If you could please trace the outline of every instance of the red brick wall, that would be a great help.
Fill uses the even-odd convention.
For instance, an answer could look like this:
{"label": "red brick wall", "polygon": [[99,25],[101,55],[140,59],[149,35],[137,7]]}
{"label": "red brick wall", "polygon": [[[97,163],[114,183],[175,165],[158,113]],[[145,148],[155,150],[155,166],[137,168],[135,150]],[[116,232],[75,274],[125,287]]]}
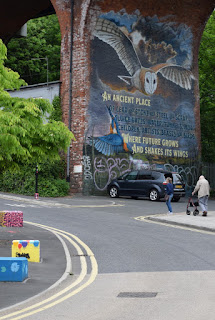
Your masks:
{"label": "red brick wall", "polygon": [[[93,25],[94,21],[99,14],[113,10],[117,12],[125,8],[127,13],[133,13],[138,9],[146,16],[151,16],[155,15],[162,17],[174,14],[176,23],[184,23],[191,27],[194,36],[193,51],[193,67],[192,72],[198,80],[198,51],[202,33],[206,22],[213,9],[213,0],[201,0],[197,1],[189,0],[165,0],[161,1],[149,0],[144,1],[140,0],[131,1],[129,0],[107,0],[101,1],[79,0],[74,0],[73,43],[72,87],[72,104],[71,127],[76,139],[72,144],[70,155],[71,193],[82,192],[82,172],[74,173],[74,168],[82,164],[85,123],[87,122],[86,111],[88,104],[90,83],[89,79],[90,69],[90,45],[91,33],[90,26]],[[62,36],[61,59],[61,79],[62,83],[61,90],[63,120],[67,126],[69,122],[69,103],[70,97],[69,93],[70,79],[70,53],[71,43],[70,6],[71,2],[68,0],[51,0],[59,20]],[[200,147],[200,128],[199,95],[198,82],[197,80],[194,88],[195,100],[196,134]]]}
{"label": "red brick wall", "polygon": [[[89,47],[88,34],[86,30],[86,16],[88,9],[88,5],[90,1],[75,1],[73,16],[73,35],[72,58],[72,93],[71,129],[75,136],[76,141],[72,142],[72,146],[70,150],[70,169],[71,189],[71,193],[82,192],[82,172],[74,173],[74,169],[78,166],[82,165],[83,147],[85,124],[85,111],[88,103],[89,85]],[[62,40],[61,51],[61,79],[62,83],[61,88],[61,93],[63,117],[64,122],[68,127],[69,121],[70,83],[70,60],[71,38],[71,20],[70,1],[61,1],[53,0],[52,2],[59,20],[61,31]]]}

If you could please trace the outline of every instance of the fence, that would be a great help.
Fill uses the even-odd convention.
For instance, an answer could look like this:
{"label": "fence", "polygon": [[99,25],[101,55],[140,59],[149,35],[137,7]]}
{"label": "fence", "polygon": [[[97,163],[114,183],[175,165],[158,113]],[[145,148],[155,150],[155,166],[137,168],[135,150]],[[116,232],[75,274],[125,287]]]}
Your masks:
{"label": "fence", "polygon": [[209,182],[210,184],[211,189],[215,190],[215,163],[203,163],[202,166],[202,173]]}

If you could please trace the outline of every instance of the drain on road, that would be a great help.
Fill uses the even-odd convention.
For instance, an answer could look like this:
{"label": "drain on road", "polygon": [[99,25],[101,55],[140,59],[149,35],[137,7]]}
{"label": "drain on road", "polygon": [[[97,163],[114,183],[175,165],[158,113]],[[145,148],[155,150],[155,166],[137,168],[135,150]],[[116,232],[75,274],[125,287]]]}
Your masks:
{"label": "drain on road", "polygon": [[151,298],[156,297],[158,293],[156,292],[123,292],[119,293],[117,297],[124,298]]}

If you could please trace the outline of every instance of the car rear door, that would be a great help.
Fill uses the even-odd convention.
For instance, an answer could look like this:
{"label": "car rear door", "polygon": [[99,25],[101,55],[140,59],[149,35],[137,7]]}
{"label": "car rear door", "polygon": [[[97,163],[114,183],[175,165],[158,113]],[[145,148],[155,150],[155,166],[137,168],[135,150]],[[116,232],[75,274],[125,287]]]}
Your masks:
{"label": "car rear door", "polygon": [[136,194],[140,196],[147,196],[148,194],[148,190],[149,190],[152,178],[152,176],[151,171],[147,170],[140,170],[138,174],[136,184]]}

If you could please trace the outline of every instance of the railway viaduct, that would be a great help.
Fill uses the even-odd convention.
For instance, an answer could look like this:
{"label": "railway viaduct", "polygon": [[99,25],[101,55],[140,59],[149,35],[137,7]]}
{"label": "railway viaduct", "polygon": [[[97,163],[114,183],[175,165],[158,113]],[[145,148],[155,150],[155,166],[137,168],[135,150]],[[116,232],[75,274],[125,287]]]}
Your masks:
{"label": "railway viaduct", "polygon": [[62,39],[61,48],[61,93],[63,116],[63,121],[75,133],[76,140],[70,148],[68,174],[70,178],[71,192],[87,192],[94,194],[104,191],[111,178],[130,169],[137,164],[141,167],[148,163],[163,165],[170,160],[174,163],[181,163],[194,156],[193,145],[200,150],[200,125],[198,71],[198,52],[202,34],[206,23],[214,8],[214,0],[138,0],[134,1],[124,0],[9,0],[2,2],[0,14],[0,36],[6,44],[23,25],[30,19],[53,13],[57,14],[60,26]]}

